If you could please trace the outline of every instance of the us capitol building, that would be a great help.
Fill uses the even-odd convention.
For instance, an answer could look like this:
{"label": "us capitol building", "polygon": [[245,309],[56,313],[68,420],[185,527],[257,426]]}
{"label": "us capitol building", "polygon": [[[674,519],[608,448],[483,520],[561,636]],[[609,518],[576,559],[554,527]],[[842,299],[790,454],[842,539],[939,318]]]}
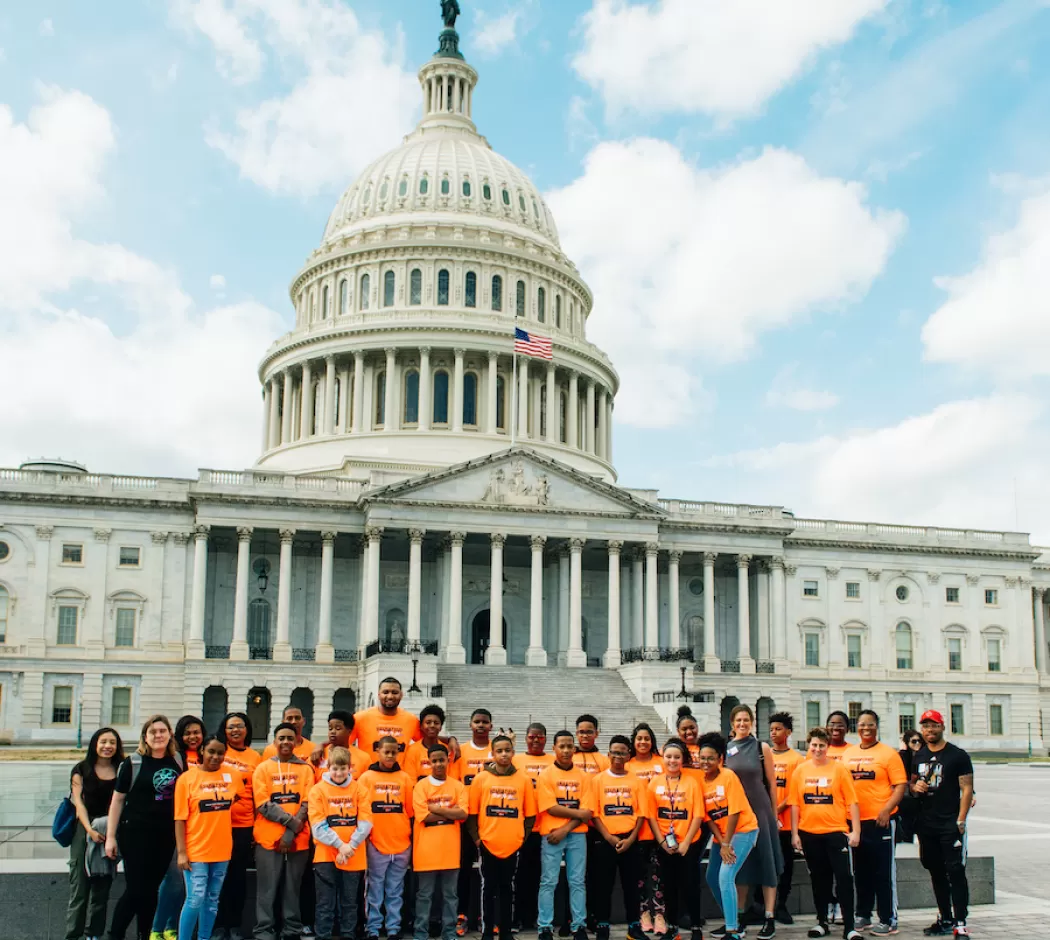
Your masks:
{"label": "us capitol building", "polygon": [[[317,729],[330,708],[372,705],[379,679],[391,673],[419,683],[406,705],[444,700],[462,723],[471,707],[534,685],[537,675],[571,677],[581,702],[602,713],[590,690],[620,682],[631,701],[668,719],[684,689],[704,727],[713,727],[738,700],[758,707],[760,731],[774,708],[794,711],[797,731],[822,721],[830,708],[876,708],[889,741],[929,706],[946,713],[952,738],[968,748],[1018,750],[1043,747],[1050,696],[1045,625],[1050,553],[1032,546],[1026,534],[797,518],[784,508],[676,499],[620,485],[613,463],[614,409],[619,380],[611,360],[586,338],[595,298],[560,245],[554,219],[536,186],[478,133],[471,116],[478,74],[460,55],[454,30],[445,28],[439,52],[419,70],[423,118],[401,146],[372,163],[338,200],[320,243],[290,284],[295,327],[271,345],[261,363],[260,456],[251,470],[200,470],[196,480],[102,475],[70,462],[40,460],[0,472],[0,730],[15,741],[68,742],[104,723],[131,735],[150,712],[203,714],[210,723],[227,708],[248,710],[263,735],[290,698],[313,712]],[[553,360],[513,356],[515,325],[553,340]],[[520,713],[574,715],[578,702],[522,701]],[[465,670],[472,696],[456,701],[448,683]]]}

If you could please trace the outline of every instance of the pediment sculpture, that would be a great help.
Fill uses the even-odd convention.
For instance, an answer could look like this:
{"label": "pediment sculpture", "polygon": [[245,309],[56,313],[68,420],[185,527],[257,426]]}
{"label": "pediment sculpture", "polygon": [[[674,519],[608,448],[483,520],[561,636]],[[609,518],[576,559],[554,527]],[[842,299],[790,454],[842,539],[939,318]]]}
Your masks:
{"label": "pediment sculpture", "polygon": [[488,504],[514,506],[549,506],[550,484],[548,477],[543,473],[536,474],[532,481],[527,480],[524,463],[517,461],[511,467],[509,477],[503,467],[493,468],[489,481],[481,501]]}

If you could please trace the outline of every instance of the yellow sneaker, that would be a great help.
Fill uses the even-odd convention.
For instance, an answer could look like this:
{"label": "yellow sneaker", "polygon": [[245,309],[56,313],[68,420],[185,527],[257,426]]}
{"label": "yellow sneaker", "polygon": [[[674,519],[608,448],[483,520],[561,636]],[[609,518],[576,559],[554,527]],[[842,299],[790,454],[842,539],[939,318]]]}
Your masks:
{"label": "yellow sneaker", "polygon": [[163,940],[177,940],[178,935],[176,929],[168,929],[163,932]]}
{"label": "yellow sneaker", "polygon": [[165,934],[161,932],[157,931],[151,931],[149,936],[149,940],[165,940]]}

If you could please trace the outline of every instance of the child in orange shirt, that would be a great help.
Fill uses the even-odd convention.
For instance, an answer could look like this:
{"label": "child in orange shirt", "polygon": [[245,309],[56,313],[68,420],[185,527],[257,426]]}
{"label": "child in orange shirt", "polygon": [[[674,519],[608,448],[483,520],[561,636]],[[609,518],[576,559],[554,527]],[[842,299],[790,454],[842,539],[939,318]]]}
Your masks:
{"label": "child in orange shirt", "polygon": [[468,815],[468,792],[461,782],[448,776],[449,760],[447,748],[437,741],[435,732],[426,761],[429,773],[415,784],[413,799],[415,825],[413,869],[417,882],[414,940],[428,940],[431,908],[435,892],[440,891],[442,900],[441,927],[441,940],[454,940],[456,930],[458,865],[451,864],[460,858],[461,825]]}
{"label": "child in orange shirt", "polygon": [[[537,902],[540,878],[540,855],[542,838],[535,829],[527,837],[519,853],[515,889],[515,921],[521,929],[535,928],[537,916]],[[514,755],[514,764],[531,779],[534,789],[540,775],[554,760],[553,755],[545,751],[547,738],[547,729],[542,723],[534,722],[527,727],[525,736],[526,752]]]}
{"label": "child in orange shirt", "polygon": [[[640,926],[643,933],[653,933],[657,916],[664,920],[665,912],[663,898],[659,883],[657,847],[650,828],[646,823],[638,835],[639,850],[640,888]],[[636,725],[632,733],[632,757],[627,766],[627,770],[637,776],[648,791],[648,785],[653,778],[663,772],[663,765],[655,733],[649,724],[643,722]]]}
{"label": "child in orange shirt", "polygon": [[324,772],[328,769],[331,750],[338,747],[346,750],[350,756],[350,777],[356,781],[368,768],[375,758],[349,743],[354,727],[354,718],[351,712],[344,710],[333,710],[328,716],[328,728],[327,743],[315,749],[310,758],[310,762],[314,767],[316,780],[320,781]]}
{"label": "child in orange shirt", "polygon": [[346,933],[357,924],[357,896],[362,875],[365,869],[365,853],[359,850],[372,829],[371,809],[363,799],[363,790],[351,777],[352,756],[347,748],[335,745],[328,753],[327,770],[309,793],[309,818],[315,845],[313,872],[315,881],[316,903],[315,927],[318,940],[331,940],[336,915]]}
{"label": "child in orange shirt", "polygon": [[494,760],[475,779],[470,789],[468,831],[478,847],[480,856],[482,892],[482,940],[493,940],[496,930],[505,938],[512,934],[514,885],[519,850],[532,829],[536,813],[536,799],[532,783],[525,773],[513,765],[514,745],[507,735],[497,735],[492,742]]}
{"label": "child in orange shirt", "polygon": [[[419,726],[422,737],[420,741],[414,742],[405,749],[402,768],[413,781],[420,781],[431,775],[432,769],[428,754],[434,745],[441,744],[441,733],[445,719],[444,709],[437,705],[431,704],[424,707],[419,713]],[[446,760],[446,771],[451,770],[450,762]],[[446,759],[449,749],[446,747]]]}

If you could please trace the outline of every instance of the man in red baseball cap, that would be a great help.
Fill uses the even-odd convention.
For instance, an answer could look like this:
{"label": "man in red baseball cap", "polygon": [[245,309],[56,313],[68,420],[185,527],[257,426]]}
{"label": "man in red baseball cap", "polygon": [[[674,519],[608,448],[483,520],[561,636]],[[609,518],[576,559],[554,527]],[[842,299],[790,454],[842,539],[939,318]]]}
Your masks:
{"label": "man in red baseball cap", "polygon": [[973,799],[973,765],[967,752],[944,739],[945,724],[943,714],[930,708],[920,716],[920,728],[925,743],[913,759],[910,786],[919,808],[917,829],[922,864],[929,872],[939,911],[938,919],[922,932],[925,936],[969,937],[967,924],[969,893],[965,868],[966,856],[966,819]]}

